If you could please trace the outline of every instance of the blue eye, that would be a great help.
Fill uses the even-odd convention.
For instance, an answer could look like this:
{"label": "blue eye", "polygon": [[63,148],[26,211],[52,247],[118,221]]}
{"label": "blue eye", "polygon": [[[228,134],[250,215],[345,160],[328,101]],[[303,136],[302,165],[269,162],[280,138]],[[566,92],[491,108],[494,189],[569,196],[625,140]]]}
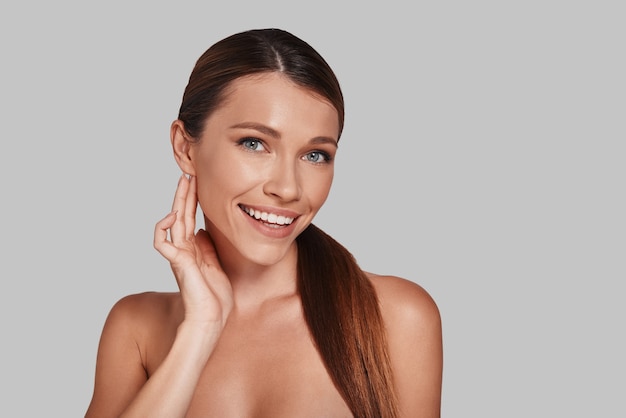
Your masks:
{"label": "blue eye", "polygon": [[239,141],[239,144],[243,146],[245,148],[252,151],[261,151],[265,149],[261,141],[257,139],[253,138],[244,138]]}
{"label": "blue eye", "polygon": [[327,153],[319,151],[313,151],[305,155],[305,159],[310,162],[315,163],[327,163],[331,161],[330,157]]}

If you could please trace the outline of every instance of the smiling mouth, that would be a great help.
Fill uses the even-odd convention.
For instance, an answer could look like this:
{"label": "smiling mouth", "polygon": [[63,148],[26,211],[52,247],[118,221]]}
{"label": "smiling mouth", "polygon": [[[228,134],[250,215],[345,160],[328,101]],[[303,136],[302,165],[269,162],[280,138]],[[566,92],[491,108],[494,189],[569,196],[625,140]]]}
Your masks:
{"label": "smiling mouth", "polygon": [[281,227],[289,225],[293,222],[295,218],[287,217],[271,213],[255,210],[251,208],[246,207],[242,205],[238,205],[242,210],[251,217],[259,221],[268,226],[275,228]]}

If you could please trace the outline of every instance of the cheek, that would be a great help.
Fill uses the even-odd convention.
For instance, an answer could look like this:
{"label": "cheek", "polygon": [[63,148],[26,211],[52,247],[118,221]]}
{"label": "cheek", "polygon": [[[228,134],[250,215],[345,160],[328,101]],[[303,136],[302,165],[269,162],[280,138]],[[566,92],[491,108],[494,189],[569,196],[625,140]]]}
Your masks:
{"label": "cheek", "polygon": [[310,199],[313,204],[317,206],[321,206],[326,200],[329,194],[333,179],[333,174],[331,173],[324,176],[311,176],[310,178],[316,180],[308,182],[305,186],[305,189],[308,193]]}
{"label": "cheek", "polygon": [[202,166],[197,168],[197,188],[198,198],[201,208],[205,213],[209,212],[211,208],[224,207],[224,205],[229,205],[232,200],[249,189],[255,177],[253,170],[235,160],[229,159],[228,161],[222,159],[218,161],[208,161]]}
{"label": "cheek", "polygon": [[196,167],[197,179],[197,194],[200,207],[205,214],[209,215],[219,202],[223,202],[224,197],[223,193],[228,189],[228,185],[223,182],[227,180],[227,176],[220,176],[221,169],[220,169],[219,165],[212,161],[202,161],[204,162]]}

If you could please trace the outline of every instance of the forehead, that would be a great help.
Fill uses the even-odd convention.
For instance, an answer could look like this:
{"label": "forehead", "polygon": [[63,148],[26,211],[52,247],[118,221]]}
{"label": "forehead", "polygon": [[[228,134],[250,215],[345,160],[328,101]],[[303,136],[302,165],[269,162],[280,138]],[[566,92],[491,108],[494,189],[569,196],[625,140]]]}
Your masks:
{"label": "forehead", "polygon": [[262,92],[269,93],[268,89],[274,91],[278,90],[284,92],[284,90],[291,90],[300,94],[307,95],[318,101],[325,102],[329,105],[334,108],[333,104],[328,99],[311,88],[299,84],[295,82],[290,78],[282,73],[278,72],[262,72],[241,77],[231,81],[224,91],[224,95],[222,104],[226,104],[234,95],[250,93],[257,94]]}
{"label": "forehead", "polygon": [[231,82],[224,93],[224,97],[218,108],[209,116],[207,123],[212,124],[216,122],[233,123],[244,121],[254,121],[278,126],[288,124],[298,123],[326,130],[325,134],[338,138],[339,122],[339,116],[337,110],[329,100],[310,89],[297,84],[283,74],[276,72],[271,72],[241,77]]}

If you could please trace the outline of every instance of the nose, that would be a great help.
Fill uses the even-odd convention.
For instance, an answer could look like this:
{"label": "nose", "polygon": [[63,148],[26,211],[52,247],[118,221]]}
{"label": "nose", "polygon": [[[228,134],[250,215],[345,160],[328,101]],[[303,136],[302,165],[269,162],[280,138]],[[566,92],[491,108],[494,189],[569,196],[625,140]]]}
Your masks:
{"label": "nose", "polygon": [[302,192],[300,179],[300,175],[298,171],[298,162],[286,158],[276,160],[270,169],[264,187],[265,193],[276,197],[283,201],[292,201],[300,199]]}

